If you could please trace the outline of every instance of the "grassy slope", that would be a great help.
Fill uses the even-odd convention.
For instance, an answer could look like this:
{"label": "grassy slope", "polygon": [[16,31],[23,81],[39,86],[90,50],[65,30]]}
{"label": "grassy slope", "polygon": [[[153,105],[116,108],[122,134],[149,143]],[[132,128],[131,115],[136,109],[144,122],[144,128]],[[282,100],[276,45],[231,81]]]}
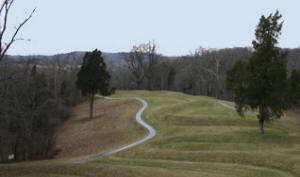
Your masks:
{"label": "grassy slope", "polygon": [[126,176],[130,177],[139,176],[182,176],[199,176],[212,177],[216,176],[220,177],[225,176],[232,177],[237,176],[241,177],[260,176],[266,177],[270,176],[274,177],[279,176],[300,176],[300,126],[294,116],[285,117],[278,122],[271,123],[267,123],[266,128],[266,133],[263,137],[257,133],[257,120],[253,117],[248,117],[244,121],[233,111],[227,109],[203,97],[190,96],[178,93],[168,92],[149,92],[143,91],[127,92],[123,91],[117,93],[116,97],[140,97],[144,99],[149,103],[149,107],[143,116],[157,131],[157,136],[146,143],[129,150],[82,165],[72,165],[60,160],[26,163],[9,166],[0,166],[0,175],[5,173],[8,176],[36,176],[40,177],[53,176],[61,177],[74,176]]}
{"label": "grassy slope", "polygon": [[62,152],[55,158],[70,158],[75,157],[76,160],[80,156],[92,155],[106,152],[112,149],[129,144],[147,135],[147,131],[135,121],[135,115],[141,106],[141,103],[133,99],[123,100],[109,100],[97,99],[95,102],[95,110],[93,119],[88,118],[89,107],[88,102],[75,107],[71,119],[66,122],[58,128],[57,133],[56,149],[60,149]]}

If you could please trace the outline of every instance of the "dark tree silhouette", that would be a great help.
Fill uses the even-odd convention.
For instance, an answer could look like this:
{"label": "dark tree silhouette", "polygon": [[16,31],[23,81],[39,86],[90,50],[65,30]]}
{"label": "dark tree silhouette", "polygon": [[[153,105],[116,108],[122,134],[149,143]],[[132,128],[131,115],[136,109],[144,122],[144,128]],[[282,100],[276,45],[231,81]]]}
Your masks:
{"label": "dark tree silhouette", "polygon": [[293,70],[289,79],[288,80],[289,92],[288,92],[290,97],[291,103],[290,101],[291,106],[298,106],[299,108],[300,104],[300,71],[294,70]]}
{"label": "dark tree silhouette", "polygon": [[92,52],[87,52],[85,56],[84,57],[81,69],[77,75],[77,79],[76,84],[77,86],[81,91],[84,96],[88,96],[90,100],[90,116],[88,117],[92,118],[93,116],[93,112],[94,96],[98,93],[105,96],[111,94],[112,90],[109,86],[111,77],[107,70],[106,65],[103,58],[102,59],[102,54],[99,50],[95,50]]}
{"label": "dark tree silhouette", "polygon": [[259,133],[264,134],[264,122],[272,118],[280,118],[289,107],[291,104],[291,98],[288,91],[287,67],[286,60],[287,52],[284,52],[276,46],[278,42],[278,39],[281,33],[283,22],[280,22],[281,16],[278,11],[274,14],[270,14],[268,17],[262,16],[255,32],[256,39],[253,43],[254,52],[248,61],[244,62],[239,61],[235,63],[232,69],[227,72],[227,89],[233,91],[234,95],[234,100],[239,114],[242,115],[245,110],[249,108],[259,111],[258,115],[259,123]]}

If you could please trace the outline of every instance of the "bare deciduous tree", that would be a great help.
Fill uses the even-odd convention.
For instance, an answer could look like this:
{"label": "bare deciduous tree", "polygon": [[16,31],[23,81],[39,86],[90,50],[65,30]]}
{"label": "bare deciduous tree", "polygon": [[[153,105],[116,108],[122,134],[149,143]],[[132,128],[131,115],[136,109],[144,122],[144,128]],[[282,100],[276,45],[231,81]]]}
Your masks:
{"label": "bare deciduous tree", "polygon": [[129,54],[129,55],[125,57],[125,61],[134,79],[133,79],[138,89],[140,89],[142,84],[145,77],[145,63],[144,54],[141,48],[136,46],[135,45]]}
{"label": "bare deciduous tree", "polygon": [[33,10],[20,24],[16,26],[12,36],[10,37],[9,41],[4,41],[4,36],[6,35],[9,13],[13,4],[16,1],[14,0],[1,0],[0,5],[0,62],[2,61],[9,48],[11,47],[13,43],[19,40],[25,40],[22,38],[17,38],[18,33],[19,33],[22,28],[32,17],[36,9]]}
{"label": "bare deciduous tree", "polygon": [[147,89],[151,91],[154,87],[154,81],[155,75],[159,62],[159,58],[162,58],[161,57],[157,52],[157,45],[153,42],[148,42],[150,43],[141,44],[138,46],[134,46],[133,48],[127,57],[125,57],[125,60],[130,71],[133,76],[138,89],[139,88],[140,90],[140,88],[146,78],[147,84]]}
{"label": "bare deciduous tree", "polygon": [[146,55],[146,66],[145,70],[146,72],[145,76],[147,79],[147,86],[148,90],[152,90],[153,88],[155,75],[159,61],[160,56],[161,57],[158,53],[157,55],[157,46],[155,42],[150,42],[147,44],[143,44],[143,50]]}

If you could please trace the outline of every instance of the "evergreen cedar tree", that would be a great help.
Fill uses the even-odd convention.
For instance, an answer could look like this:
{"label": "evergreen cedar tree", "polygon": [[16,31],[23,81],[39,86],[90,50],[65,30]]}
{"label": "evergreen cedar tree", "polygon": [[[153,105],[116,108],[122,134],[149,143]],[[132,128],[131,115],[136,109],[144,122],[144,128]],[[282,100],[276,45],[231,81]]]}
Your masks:
{"label": "evergreen cedar tree", "polygon": [[282,16],[281,16],[278,11],[274,14],[270,14],[268,17],[262,16],[255,32],[256,40],[253,41],[254,52],[248,61],[237,61],[234,65],[232,69],[227,72],[226,86],[227,90],[232,91],[234,95],[234,101],[236,104],[237,112],[242,116],[244,116],[244,111],[248,109],[258,110],[259,128],[259,133],[264,134],[264,122],[273,118],[280,118],[286,110],[296,103],[297,94],[299,100],[299,76],[295,70],[289,79],[287,77],[287,60],[286,62],[287,53],[276,46],[278,43],[278,39],[281,33],[283,22],[279,22]]}
{"label": "evergreen cedar tree", "polygon": [[93,116],[93,110],[94,98],[95,94],[100,94],[104,96],[110,95],[112,92],[112,90],[109,85],[111,76],[110,75],[106,68],[106,65],[103,58],[101,57],[102,53],[96,49],[92,52],[88,52],[85,54],[81,68],[77,75],[77,79],[76,84],[78,89],[79,88],[84,96],[88,96],[90,100],[90,116],[88,117],[92,118]]}
{"label": "evergreen cedar tree", "polygon": [[289,94],[291,102],[291,104],[299,107],[300,105],[300,71],[293,70],[289,79],[288,78],[289,92],[291,94]]}

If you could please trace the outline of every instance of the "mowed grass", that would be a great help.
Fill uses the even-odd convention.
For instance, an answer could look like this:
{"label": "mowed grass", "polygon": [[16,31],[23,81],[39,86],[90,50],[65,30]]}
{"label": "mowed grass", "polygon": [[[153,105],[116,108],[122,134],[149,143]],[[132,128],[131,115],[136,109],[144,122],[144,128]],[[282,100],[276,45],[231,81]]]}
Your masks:
{"label": "mowed grass", "polygon": [[300,133],[299,114],[289,113],[279,121],[266,123],[266,135],[258,135],[258,123],[256,117],[248,116],[244,119],[238,116],[235,111],[229,110],[214,102],[210,98],[198,96],[191,96],[179,93],[172,92],[120,91],[113,97],[139,97],[144,99],[150,104],[142,117],[157,130],[157,134],[154,138],[143,144],[128,150],[81,165],[73,165],[62,159],[6,165],[0,165],[0,176],[15,176],[58,177],[81,176],[134,177],[158,176],[163,177],[174,176],[183,177],[187,176],[220,177],[279,177],[300,176]]}

